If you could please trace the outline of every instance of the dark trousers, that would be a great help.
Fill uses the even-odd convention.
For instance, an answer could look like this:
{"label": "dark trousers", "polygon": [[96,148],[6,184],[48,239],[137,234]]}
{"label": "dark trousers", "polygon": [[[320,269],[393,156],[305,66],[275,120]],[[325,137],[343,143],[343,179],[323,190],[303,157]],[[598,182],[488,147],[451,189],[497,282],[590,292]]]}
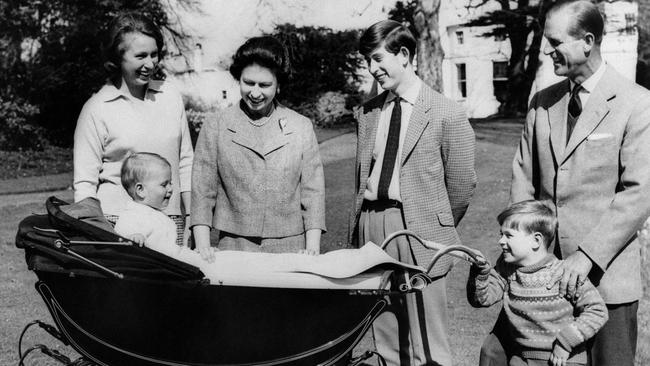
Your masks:
{"label": "dark trousers", "polygon": [[[609,319],[603,327],[588,343],[590,366],[634,366],[634,360],[636,351],[637,329],[637,319],[638,301],[630,303],[607,305]],[[508,366],[508,361],[512,356],[512,351],[517,347],[512,344],[507,331],[505,312],[501,311],[492,332],[484,340],[480,353],[479,366]]]}

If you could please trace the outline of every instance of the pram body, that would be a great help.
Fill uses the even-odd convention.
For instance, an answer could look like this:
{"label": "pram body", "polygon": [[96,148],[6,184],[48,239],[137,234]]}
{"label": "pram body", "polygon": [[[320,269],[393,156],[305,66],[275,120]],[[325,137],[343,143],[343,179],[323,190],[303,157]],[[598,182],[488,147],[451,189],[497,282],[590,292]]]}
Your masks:
{"label": "pram body", "polygon": [[[104,245],[105,242],[120,243],[123,238],[71,217],[59,209],[63,202],[51,197],[47,203],[48,215],[32,215],[21,222],[16,241],[17,246],[25,250],[28,266],[38,277],[36,288],[45,302],[64,340],[86,358],[100,365],[333,365],[356,345],[385,305],[385,295],[398,292],[394,287],[371,289],[323,289],[210,285],[197,268],[145,248],[129,245]],[[390,269],[394,279],[409,275]],[[408,285],[406,292],[415,290]]]}

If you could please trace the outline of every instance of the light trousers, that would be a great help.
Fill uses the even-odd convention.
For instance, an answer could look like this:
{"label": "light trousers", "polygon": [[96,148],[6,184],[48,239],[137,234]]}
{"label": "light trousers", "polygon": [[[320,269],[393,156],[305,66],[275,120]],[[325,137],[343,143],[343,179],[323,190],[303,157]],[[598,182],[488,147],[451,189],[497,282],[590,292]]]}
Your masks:
{"label": "light trousers", "polygon": [[[438,365],[447,366],[453,363],[447,335],[447,301],[445,276],[437,279],[422,291],[403,295],[389,296],[387,307],[374,322],[372,328],[374,341],[377,352],[383,356],[388,365],[403,366]],[[405,228],[402,210],[398,208],[388,208],[381,210],[362,210],[359,223],[359,237],[361,245],[371,241],[379,246],[387,235]],[[388,254],[404,263],[417,264],[412,252],[409,241],[404,235],[392,240],[386,249]]]}

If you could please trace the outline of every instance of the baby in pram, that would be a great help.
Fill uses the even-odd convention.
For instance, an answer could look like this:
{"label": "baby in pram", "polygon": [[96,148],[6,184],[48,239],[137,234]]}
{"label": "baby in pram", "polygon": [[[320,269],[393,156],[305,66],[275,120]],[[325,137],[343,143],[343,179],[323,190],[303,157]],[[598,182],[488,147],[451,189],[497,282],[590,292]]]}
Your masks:
{"label": "baby in pram", "polygon": [[215,262],[209,263],[203,259],[199,253],[187,247],[176,245],[176,224],[160,210],[166,207],[172,192],[170,163],[158,154],[141,152],[132,154],[124,161],[121,171],[122,184],[133,200],[120,215],[114,229],[120,235],[146,247],[199,268],[210,282],[220,284],[259,285],[266,284],[271,286],[280,283],[285,287],[304,287],[306,279],[310,281],[310,286],[318,286],[328,288],[338,288],[352,285],[358,288],[365,286],[374,289],[383,287],[386,283],[380,275],[355,277],[365,271],[379,264],[389,264],[410,270],[415,274],[422,273],[423,269],[401,263],[388,256],[381,248],[373,244],[368,244],[360,249],[343,249],[316,256],[305,253],[285,253],[281,254],[232,251],[220,251]]}
{"label": "baby in pram", "polygon": [[145,152],[131,154],[124,162],[121,169],[121,183],[133,200],[128,203],[125,210],[121,213],[114,228],[117,233],[139,244],[169,256],[197,266],[202,263],[200,256],[189,248],[176,244],[177,231],[176,224],[166,215],[160,211],[166,207],[172,194],[171,166],[167,160],[158,154]]}

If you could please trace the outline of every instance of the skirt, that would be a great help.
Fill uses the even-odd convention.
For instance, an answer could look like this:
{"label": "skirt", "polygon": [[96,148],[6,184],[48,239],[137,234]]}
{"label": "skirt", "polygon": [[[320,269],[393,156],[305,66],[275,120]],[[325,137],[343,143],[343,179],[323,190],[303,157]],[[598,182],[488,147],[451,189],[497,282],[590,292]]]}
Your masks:
{"label": "skirt", "polygon": [[306,248],[305,233],[293,236],[278,238],[246,237],[221,231],[219,235],[218,243],[216,247],[220,250],[232,250],[252,252],[279,253],[295,253]]}

